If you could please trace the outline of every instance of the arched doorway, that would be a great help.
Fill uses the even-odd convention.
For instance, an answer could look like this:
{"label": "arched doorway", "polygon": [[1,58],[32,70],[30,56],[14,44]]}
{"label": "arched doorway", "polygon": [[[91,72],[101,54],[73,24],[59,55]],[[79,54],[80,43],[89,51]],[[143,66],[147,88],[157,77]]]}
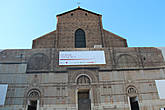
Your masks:
{"label": "arched doorway", "polygon": [[27,110],[39,110],[39,101],[40,95],[40,91],[37,90],[37,89],[33,89],[29,91],[27,95],[29,96],[27,96],[28,98],[28,103]]}
{"label": "arched doorway", "polygon": [[89,77],[85,75],[82,75],[78,77],[77,80],[77,85],[78,85],[83,88],[81,88],[80,90],[79,88],[77,93],[78,99],[78,110],[91,110],[91,102],[90,93],[90,89],[88,88],[84,88],[82,87],[85,86],[89,86],[91,82],[90,78]]}
{"label": "arched doorway", "polygon": [[140,110],[139,107],[138,94],[136,87],[135,87],[131,85],[127,87],[127,90],[128,98],[131,110]]}

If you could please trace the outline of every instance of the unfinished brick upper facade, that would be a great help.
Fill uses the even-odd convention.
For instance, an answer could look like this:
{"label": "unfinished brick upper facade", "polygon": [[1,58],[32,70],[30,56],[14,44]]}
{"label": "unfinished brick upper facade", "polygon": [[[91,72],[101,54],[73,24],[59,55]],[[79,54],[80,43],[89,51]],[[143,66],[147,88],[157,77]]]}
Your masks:
{"label": "unfinished brick upper facade", "polygon": [[57,15],[57,25],[56,30],[52,32],[37,39],[33,40],[33,48],[75,48],[74,41],[75,43],[75,31],[80,28],[81,29],[85,31],[86,43],[86,48],[94,48],[95,45],[102,45],[102,46],[107,48],[114,47],[127,47],[127,44],[126,39],[122,38],[121,37],[103,29],[102,20],[102,16],[98,14],[85,10],[81,8],[78,8],[59,15]]}

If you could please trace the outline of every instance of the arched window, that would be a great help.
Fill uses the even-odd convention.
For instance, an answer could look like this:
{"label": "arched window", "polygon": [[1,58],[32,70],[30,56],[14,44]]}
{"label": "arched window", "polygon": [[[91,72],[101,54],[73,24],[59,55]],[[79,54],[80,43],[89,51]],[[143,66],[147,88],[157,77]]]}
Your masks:
{"label": "arched window", "polygon": [[85,33],[82,29],[77,29],[75,33],[75,48],[86,48],[86,44]]}

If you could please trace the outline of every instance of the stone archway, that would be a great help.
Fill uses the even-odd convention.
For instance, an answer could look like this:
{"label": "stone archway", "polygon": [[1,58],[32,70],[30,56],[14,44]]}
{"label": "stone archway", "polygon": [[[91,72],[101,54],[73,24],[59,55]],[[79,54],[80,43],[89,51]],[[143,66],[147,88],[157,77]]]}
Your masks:
{"label": "stone archway", "polygon": [[139,107],[138,94],[137,88],[135,86],[131,85],[127,87],[127,93],[129,102],[131,109],[132,110],[140,110]]}
{"label": "stone archway", "polygon": [[84,85],[83,84],[89,85],[91,83],[91,79],[86,75],[81,75],[77,77],[76,82],[78,85],[82,85],[80,84]]}
{"label": "stone archway", "polygon": [[28,100],[27,110],[39,110],[39,104],[40,106],[39,101],[41,96],[41,92],[37,89],[32,89],[30,90],[29,90],[27,94],[27,100],[28,98],[27,102]]}
{"label": "stone archway", "polygon": [[91,110],[93,107],[95,102],[97,102],[98,98],[97,96],[98,92],[96,90],[97,86],[96,88],[95,82],[96,83],[98,82],[98,78],[97,75],[98,75],[97,71],[95,71],[84,69],[81,69],[77,70],[73,70],[69,71],[69,75],[68,79],[71,86],[72,97],[75,96],[74,101],[73,99],[73,103],[75,103],[78,110]]}
{"label": "stone archway", "polygon": [[98,79],[96,75],[93,71],[85,70],[78,70],[76,71],[72,71],[70,72],[69,81],[73,83],[76,83],[78,77],[82,75],[86,76],[90,79],[91,83],[99,82],[98,81]]}
{"label": "stone archway", "polygon": [[91,91],[90,87],[89,87],[92,81],[90,77],[88,75],[84,74],[79,74],[81,75],[78,75],[76,79],[76,83],[79,87],[77,90],[77,96],[78,106],[78,110],[91,110],[91,96],[90,98],[91,94],[90,91]]}

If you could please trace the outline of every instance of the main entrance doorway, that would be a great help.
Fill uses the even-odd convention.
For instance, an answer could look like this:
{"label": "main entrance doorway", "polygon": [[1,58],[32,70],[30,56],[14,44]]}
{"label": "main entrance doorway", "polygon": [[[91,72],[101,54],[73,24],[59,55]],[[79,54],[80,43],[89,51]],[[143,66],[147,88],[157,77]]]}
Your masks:
{"label": "main entrance doorway", "polygon": [[81,90],[79,91],[78,92],[78,110],[91,110],[91,102],[89,92],[89,90]]}

